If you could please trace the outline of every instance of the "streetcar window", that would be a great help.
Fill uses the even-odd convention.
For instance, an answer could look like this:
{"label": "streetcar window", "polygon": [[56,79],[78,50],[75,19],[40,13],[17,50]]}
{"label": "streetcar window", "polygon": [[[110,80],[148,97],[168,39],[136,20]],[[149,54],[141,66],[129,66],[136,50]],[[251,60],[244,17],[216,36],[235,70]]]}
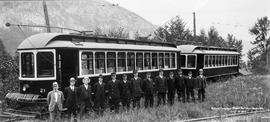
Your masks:
{"label": "streetcar window", "polygon": [[224,60],[225,56],[221,56],[221,65],[224,66]]}
{"label": "streetcar window", "polygon": [[209,57],[209,67],[210,67],[214,66],[212,64],[213,56],[211,54]]}
{"label": "streetcar window", "polygon": [[185,67],[186,61],[186,55],[181,55],[180,58],[180,65],[181,67]]}
{"label": "streetcar window", "polygon": [[228,64],[228,56],[225,56],[224,63],[226,67]]}
{"label": "streetcar window", "polygon": [[141,53],[136,53],[136,69],[138,70],[142,70],[143,68],[143,54]]}
{"label": "streetcar window", "polygon": [[116,71],[116,56],[115,52],[108,52],[107,55],[107,73],[117,72]]}
{"label": "streetcar window", "polygon": [[24,77],[34,77],[34,54],[30,52],[26,52],[28,53],[21,53],[21,74],[22,72],[21,76]]}
{"label": "streetcar window", "polygon": [[228,56],[228,65],[232,65],[230,63],[230,56]]}
{"label": "streetcar window", "polygon": [[222,61],[221,56],[218,56],[218,60],[219,64],[220,67],[222,63],[221,64]]}
{"label": "streetcar window", "polygon": [[171,68],[170,65],[170,54],[169,53],[165,53],[165,68]]}
{"label": "streetcar window", "polygon": [[54,56],[52,52],[38,52],[37,55],[37,76],[40,77],[50,77],[54,76]]}
{"label": "streetcar window", "polygon": [[144,69],[147,70],[151,68],[150,65],[151,67],[150,57],[150,53],[145,53],[144,56]]}
{"label": "streetcar window", "polygon": [[208,67],[208,56],[206,54],[204,61],[205,64],[203,65],[206,67]]}
{"label": "streetcar window", "polygon": [[95,74],[98,74],[105,73],[105,53],[103,52],[96,52],[95,55]]}
{"label": "streetcar window", "polygon": [[157,69],[158,68],[157,65],[157,53],[152,53],[152,69]]}
{"label": "streetcar window", "polygon": [[164,54],[163,53],[159,53],[159,69],[165,68],[164,67]]}
{"label": "streetcar window", "polygon": [[171,53],[171,68],[176,68],[175,57],[176,59],[175,53]]}
{"label": "streetcar window", "polygon": [[82,75],[92,74],[94,73],[93,70],[94,72],[93,67],[93,53],[91,52],[83,52],[81,56]]}
{"label": "streetcar window", "polygon": [[212,66],[215,67],[216,65],[216,56],[214,54],[212,57]]}
{"label": "streetcar window", "polygon": [[119,52],[118,55],[118,72],[122,72],[126,71],[126,53],[124,52]]}
{"label": "streetcar window", "polygon": [[196,56],[194,55],[188,55],[188,56],[187,60],[188,58],[187,63],[187,67],[190,68],[195,68],[195,66]]}
{"label": "streetcar window", "polygon": [[127,63],[128,71],[133,71],[135,67],[135,54],[132,52],[128,52],[127,57]]}

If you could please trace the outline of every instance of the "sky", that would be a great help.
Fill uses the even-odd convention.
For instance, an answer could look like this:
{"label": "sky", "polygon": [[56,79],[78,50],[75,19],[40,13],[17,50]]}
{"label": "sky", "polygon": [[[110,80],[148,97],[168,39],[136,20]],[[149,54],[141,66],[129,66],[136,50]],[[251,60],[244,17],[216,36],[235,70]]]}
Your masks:
{"label": "sky", "polygon": [[201,29],[203,29],[207,32],[211,26],[214,26],[222,37],[226,38],[228,33],[232,34],[238,39],[243,41],[243,54],[245,55],[242,60],[247,61],[246,53],[252,48],[251,42],[256,38],[250,34],[248,30],[253,26],[258,19],[267,16],[270,18],[270,0],[106,0],[109,2],[116,4],[125,8],[135,13],[144,18],[153,24],[161,26],[169,22],[172,17],[178,16],[183,19],[189,29],[193,31],[193,17],[192,13],[195,12],[196,14],[196,31],[198,35]]}

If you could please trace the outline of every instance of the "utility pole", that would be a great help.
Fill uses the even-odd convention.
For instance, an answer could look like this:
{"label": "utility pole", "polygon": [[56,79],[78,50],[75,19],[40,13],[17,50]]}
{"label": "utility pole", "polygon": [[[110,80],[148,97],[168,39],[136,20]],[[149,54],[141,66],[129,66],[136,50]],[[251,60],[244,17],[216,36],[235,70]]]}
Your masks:
{"label": "utility pole", "polygon": [[51,32],[49,19],[47,7],[45,0],[43,0],[43,7],[45,19],[45,23],[47,27],[47,32],[50,33]]}
{"label": "utility pole", "polygon": [[194,37],[196,37],[196,19],[195,12],[193,12],[193,27]]}

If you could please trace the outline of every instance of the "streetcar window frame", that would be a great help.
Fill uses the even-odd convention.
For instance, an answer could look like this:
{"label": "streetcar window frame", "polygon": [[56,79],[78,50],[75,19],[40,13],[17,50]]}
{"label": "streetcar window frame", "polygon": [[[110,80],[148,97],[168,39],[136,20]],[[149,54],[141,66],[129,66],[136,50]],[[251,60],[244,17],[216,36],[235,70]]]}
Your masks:
{"label": "streetcar window frame", "polygon": [[[35,63],[36,65],[35,60],[35,54],[32,52],[21,52],[20,55],[20,76],[23,78],[34,78],[35,76]],[[31,55],[31,59],[25,59],[23,55],[25,54],[27,55]],[[30,64],[28,65],[31,67],[26,66],[27,61],[24,60],[31,60]],[[24,70],[28,70],[27,69],[29,68],[31,69],[28,69],[33,71],[28,71],[32,73],[27,73],[27,71]],[[26,72],[26,75],[24,75],[25,73]]]}
{"label": "streetcar window frame", "polygon": [[[43,80],[45,81],[50,80],[56,80],[56,53],[55,49],[39,49],[37,50],[20,50],[18,51],[19,55],[19,80],[30,80],[34,81]],[[52,59],[53,65],[53,75],[44,77],[40,77],[39,75],[39,78],[37,74],[38,69],[36,68],[38,68],[37,63],[37,53],[39,53],[40,52],[49,52],[53,53],[53,61]],[[33,73],[34,71],[34,76],[30,77],[26,77],[22,76],[22,69],[20,68],[24,67],[21,65],[23,65],[21,59],[21,54],[23,54],[24,53],[33,53],[34,59],[34,66]]]}
{"label": "streetcar window frame", "polygon": [[[181,68],[184,69],[196,69],[197,65],[197,55],[195,54],[181,54],[180,60],[182,60],[179,62],[185,61],[185,65],[183,68],[183,63],[180,64]],[[189,60],[189,56],[194,56],[195,58],[194,62],[194,66],[189,67],[188,64]],[[181,58],[184,58],[181,56],[185,56],[185,60]]]}
{"label": "streetcar window frame", "polygon": [[[109,61],[110,63],[111,58],[107,57],[109,53],[114,53],[116,57],[112,59],[114,60],[115,58],[116,62],[115,63],[117,67],[116,68],[116,72],[119,73],[129,73],[136,69],[138,70],[138,60],[142,61],[141,63],[143,67],[139,69],[139,72],[154,71],[152,70],[156,71],[161,68],[158,68],[157,66],[163,62],[163,66],[164,65],[165,57],[161,57],[158,55],[168,53],[169,55],[169,61],[170,67],[168,68],[163,68],[168,70],[172,69],[176,69],[177,65],[176,63],[177,61],[177,56],[176,52],[170,51],[163,53],[165,52],[151,51],[145,51],[147,52],[141,51],[115,51],[91,50],[80,50],[79,53],[80,60],[79,61],[80,72],[78,77],[91,76],[97,76],[98,74],[109,75],[110,71],[107,65]],[[83,73],[82,68],[83,63],[82,56],[85,52],[92,52],[93,54],[93,67],[94,73],[91,74]],[[106,71],[104,72],[97,72],[96,66],[97,64],[97,60],[96,55],[97,53],[101,53],[105,54],[105,59],[103,57],[102,60],[105,60],[105,65],[105,69],[101,69]],[[129,61],[135,62],[134,63],[134,68],[130,67],[128,71],[129,64],[130,66]],[[138,59],[138,54],[142,58]],[[146,64],[148,61],[148,65]],[[133,62],[131,65],[133,66]],[[161,61],[161,62],[158,61],[162,60]],[[145,67],[148,66],[148,68]],[[118,56],[121,55],[123,56]],[[133,57],[128,57],[131,56]]]}
{"label": "streetcar window frame", "polygon": [[[43,51],[41,52],[37,52],[36,56],[37,66],[37,77],[40,78],[50,77],[54,77],[55,72],[54,69],[54,63],[55,65],[54,58],[54,53],[49,51]],[[49,53],[50,55],[50,57],[45,57],[45,54],[41,54],[44,53]],[[44,70],[45,67],[48,66],[48,62],[50,66],[51,65],[49,69],[46,69]],[[44,59],[39,59],[42,58]],[[47,59],[50,58],[52,59]],[[45,74],[48,73],[50,74]]]}

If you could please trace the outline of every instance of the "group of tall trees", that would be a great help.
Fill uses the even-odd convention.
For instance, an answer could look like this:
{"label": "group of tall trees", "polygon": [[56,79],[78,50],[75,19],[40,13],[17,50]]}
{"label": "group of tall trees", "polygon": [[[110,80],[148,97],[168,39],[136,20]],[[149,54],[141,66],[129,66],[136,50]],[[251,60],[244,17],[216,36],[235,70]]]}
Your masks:
{"label": "group of tall trees", "polygon": [[168,23],[162,27],[160,27],[156,30],[155,35],[155,36],[163,41],[171,42],[177,44],[177,45],[182,44],[192,44],[206,46],[215,46],[219,47],[236,48],[241,54],[243,47],[242,40],[237,39],[233,34],[228,34],[226,38],[224,38],[220,35],[219,35],[218,31],[214,26],[210,27],[210,28],[207,33],[203,28],[200,32],[199,35],[193,36],[192,31],[187,28],[185,23],[181,18],[177,16],[169,21],[169,23]]}
{"label": "group of tall trees", "polygon": [[269,57],[269,50],[270,38],[269,34],[270,30],[270,19],[269,21],[268,17],[262,17],[257,20],[253,27],[249,30],[250,34],[254,36],[255,38],[255,40],[251,42],[254,46],[248,53],[248,60],[249,58],[248,64],[251,68],[252,71],[256,73],[265,74],[270,72],[270,69],[269,64],[270,66]]}

